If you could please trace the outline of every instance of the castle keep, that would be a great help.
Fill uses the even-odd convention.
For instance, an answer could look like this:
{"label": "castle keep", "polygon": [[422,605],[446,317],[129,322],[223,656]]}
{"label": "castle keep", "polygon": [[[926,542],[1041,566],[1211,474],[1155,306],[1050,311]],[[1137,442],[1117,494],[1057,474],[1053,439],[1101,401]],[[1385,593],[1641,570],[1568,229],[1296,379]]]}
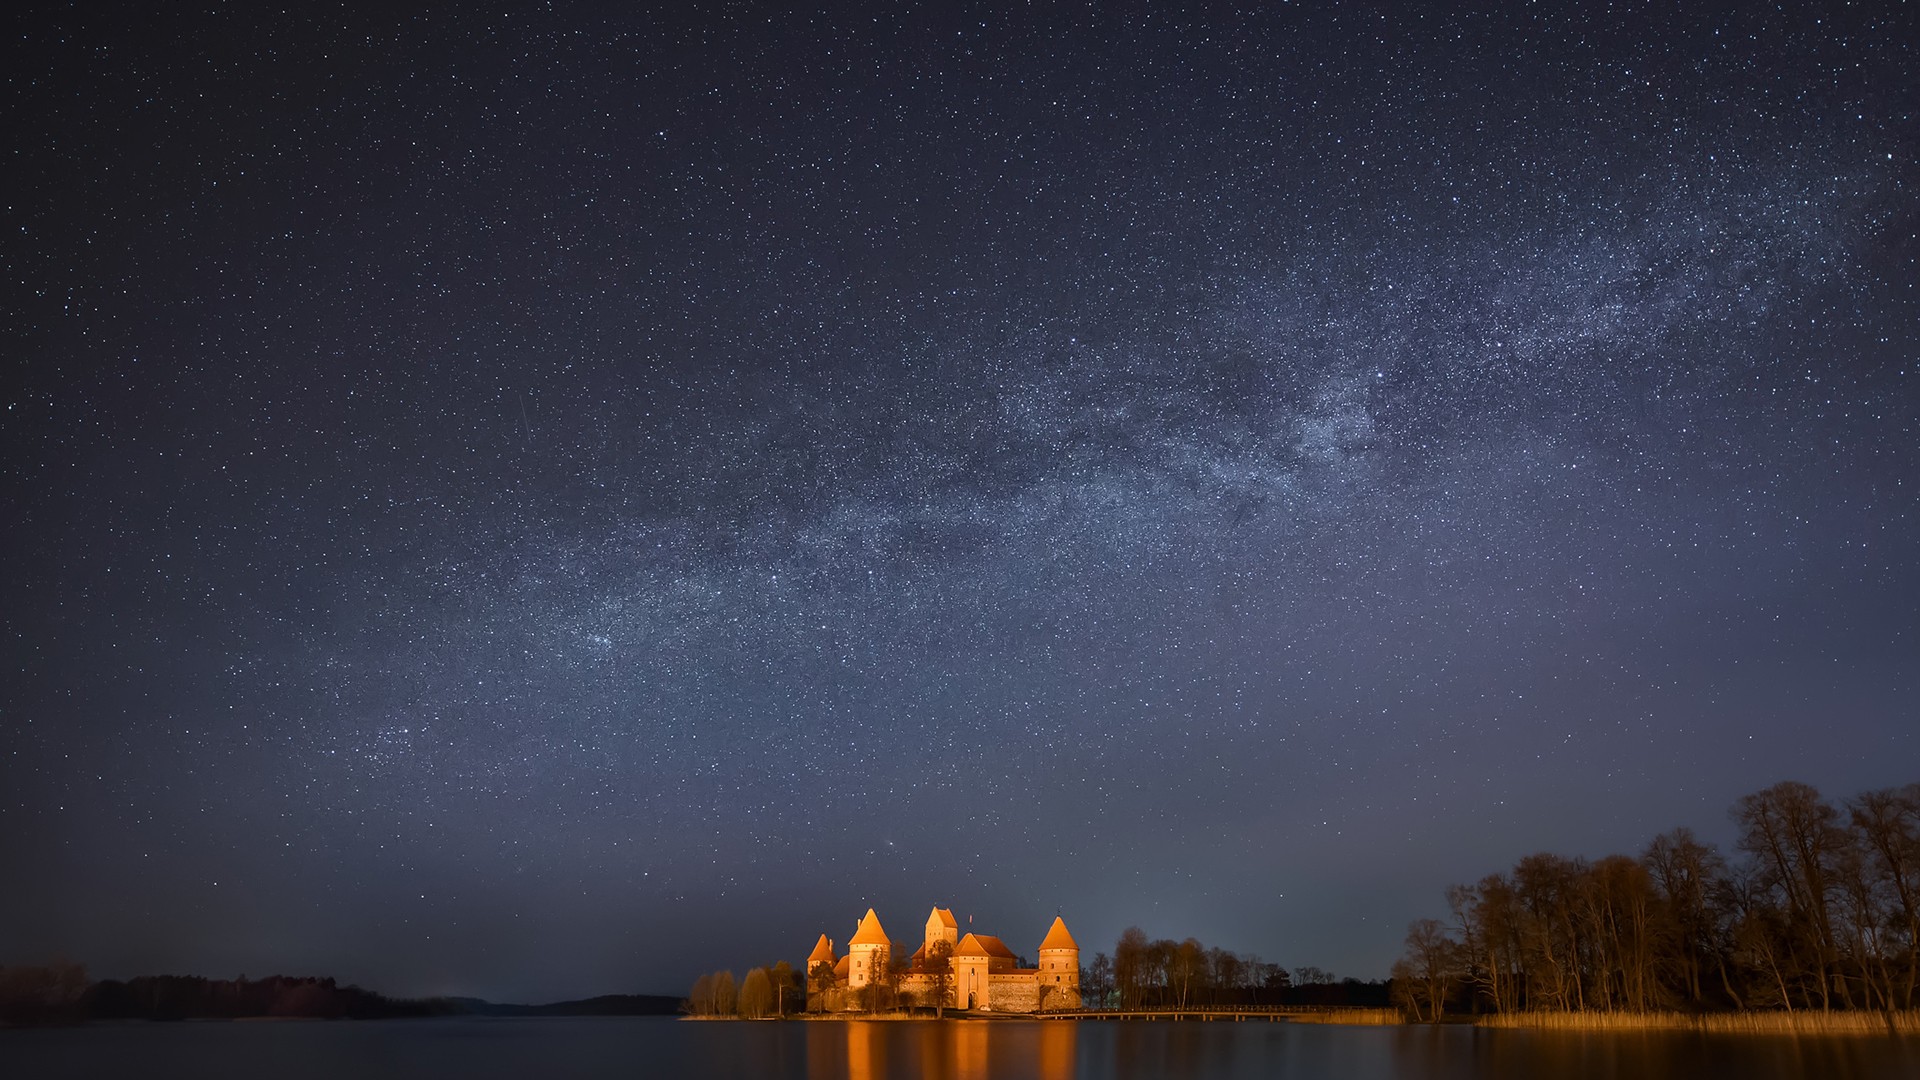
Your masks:
{"label": "castle keep", "polygon": [[896,961],[895,947],[870,907],[848,942],[845,956],[836,956],[833,943],[823,932],[807,960],[808,1009],[818,1011],[843,1011],[861,1008],[873,998],[872,988],[885,987],[897,992],[901,1004],[1016,1013],[1077,1009],[1081,1006],[1078,945],[1057,916],[1038,947],[1038,967],[1020,968],[1016,955],[997,937],[969,932],[962,936],[952,910],[936,907],[930,912],[921,944],[904,962]]}

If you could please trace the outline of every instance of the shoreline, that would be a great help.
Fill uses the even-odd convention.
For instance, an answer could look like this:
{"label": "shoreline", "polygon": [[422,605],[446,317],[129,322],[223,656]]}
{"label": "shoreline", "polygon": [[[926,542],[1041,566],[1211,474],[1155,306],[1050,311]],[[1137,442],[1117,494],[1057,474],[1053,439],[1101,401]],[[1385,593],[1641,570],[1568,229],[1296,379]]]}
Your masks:
{"label": "shoreline", "polygon": [[[1451,1014],[1433,1022],[1412,1022],[1396,1009],[1368,1009],[1319,1014],[1281,1015],[1278,1022],[1317,1026],[1386,1027],[1468,1027],[1497,1030],[1597,1033],[1684,1032],[1711,1034],[1920,1037],[1920,1010],[1885,1012],[1759,1012],[1694,1014],[1677,1012],[1615,1013],[1581,1012],[1530,1012],[1472,1015]],[[944,1023],[1011,1022],[1114,1022],[1101,1016],[1058,1017],[1041,1014],[949,1012],[945,1017],[901,1012],[879,1013],[802,1013],[779,1017],[682,1016],[677,1019],[694,1021],[841,1023],[871,1022],[884,1023],[917,1022]],[[1224,1023],[1230,1020],[1166,1016],[1132,1021],[1146,1023]]]}
{"label": "shoreline", "polygon": [[[1899,1011],[1759,1012],[1712,1013],[1652,1012],[1635,1013],[1561,1012],[1525,1012],[1483,1015],[1470,1018],[1472,1026],[1489,1029],[1612,1032],[1647,1031],[1686,1031],[1715,1034],[1794,1035],[1841,1035],[1920,1036],[1920,1010]],[[1449,1018],[1447,1022],[1459,1022],[1460,1018]]]}

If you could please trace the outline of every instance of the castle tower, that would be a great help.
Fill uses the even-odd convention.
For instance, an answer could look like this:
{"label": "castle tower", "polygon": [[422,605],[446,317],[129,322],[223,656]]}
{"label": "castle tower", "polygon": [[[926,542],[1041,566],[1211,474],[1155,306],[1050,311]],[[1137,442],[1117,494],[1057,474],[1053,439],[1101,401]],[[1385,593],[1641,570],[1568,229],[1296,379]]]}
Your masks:
{"label": "castle tower", "polygon": [[873,981],[876,972],[884,973],[891,962],[891,943],[880,923],[874,910],[870,907],[848,944],[850,962],[847,986],[856,991]]}
{"label": "castle tower", "polygon": [[1067,929],[1062,918],[1057,916],[1039,947],[1039,962],[1038,977],[1043,1007],[1049,1009],[1071,1009],[1080,1007],[1079,947]]}
{"label": "castle tower", "polygon": [[934,907],[926,924],[924,944],[927,956],[932,954],[934,944],[938,941],[945,941],[949,947],[957,945],[959,937],[957,922],[951,910]]}
{"label": "castle tower", "polygon": [[990,1010],[991,954],[975,934],[969,933],[956,946],[953,954],[954,1004],[956,1008],[971,1010]]}
{"label": "castle tower", "polygon": [[823,932],[806,962],[806,974],[811,980],[818,966],[824,963],[829,971],[836,965],[837,961],[833,946],[829,938]]}

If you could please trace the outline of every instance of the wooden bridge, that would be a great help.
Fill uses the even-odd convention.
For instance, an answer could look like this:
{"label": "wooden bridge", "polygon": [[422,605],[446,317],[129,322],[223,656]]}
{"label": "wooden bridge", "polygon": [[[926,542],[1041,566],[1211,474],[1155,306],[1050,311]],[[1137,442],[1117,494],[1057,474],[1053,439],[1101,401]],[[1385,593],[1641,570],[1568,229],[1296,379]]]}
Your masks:
{"label": "wooden bridge", "polygon": [[1172,1020],[1229,1021],[1264,1020],[1279,1022],[1295,1017],[1331,1017],[1355,1010],[1380,1011],[1366,1006],[1342,1005],[1251,1006],[1196,1006],[1048,1011],[1029,1015],[1033,1018],[1045,1020]]}

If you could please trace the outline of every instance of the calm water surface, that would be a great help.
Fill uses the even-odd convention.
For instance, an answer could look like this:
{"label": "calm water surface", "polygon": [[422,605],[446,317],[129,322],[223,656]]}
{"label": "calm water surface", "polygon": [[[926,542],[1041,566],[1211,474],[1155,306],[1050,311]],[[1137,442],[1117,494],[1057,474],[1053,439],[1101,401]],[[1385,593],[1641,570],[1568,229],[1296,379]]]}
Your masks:
{"label": "calm water surface", "polygon": [[116,1077],[258,1080],[543,1077],[568,1078],[737,1077],[759,1080],[876,1080],[909,1076],[953,1080],[1067,1080],[1071,1078],[1282,1077],[1292,1080],[1416,1080],[1489,1077],[1498,1080],[1762,1080],[1805,1077],[1840,1080],[1913,1080],[1920,1075],[1920,1039],[1884,1037],[1707,1036],[1675,1033],[1575,1034],[1442,1028],[1354,1028],[1266,1023],[1066,1022],[879,1022],[693,1023],[662,1019],[468,1019],[317,1023],[179,1023],[0,1032],[0,1078]]}

